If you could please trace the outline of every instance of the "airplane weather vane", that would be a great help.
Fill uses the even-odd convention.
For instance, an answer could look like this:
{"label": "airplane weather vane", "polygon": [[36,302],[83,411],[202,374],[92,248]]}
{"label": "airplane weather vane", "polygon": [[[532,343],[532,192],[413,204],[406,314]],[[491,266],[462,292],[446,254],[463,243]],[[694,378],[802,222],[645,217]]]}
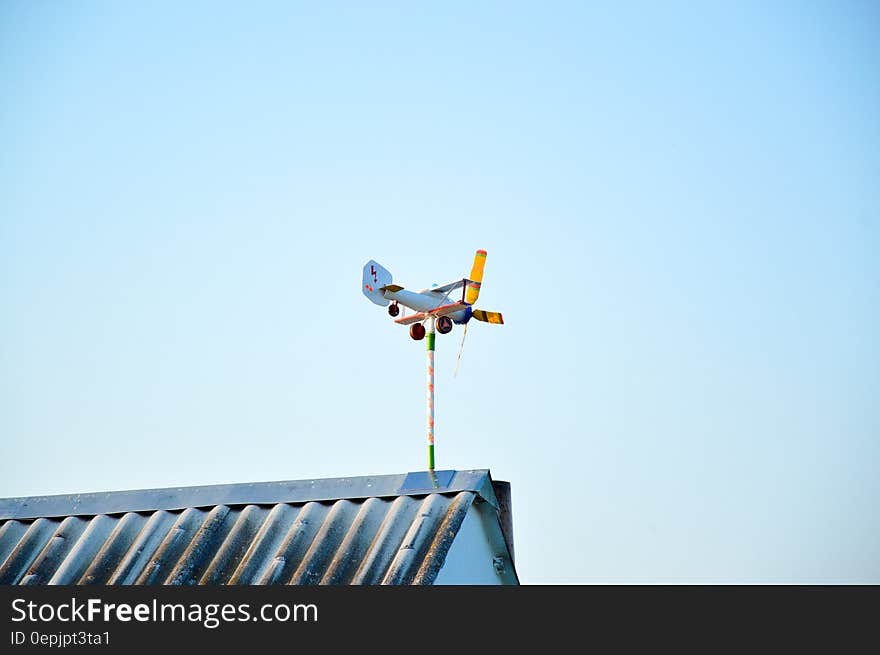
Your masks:
{"label": "airplane weather vane", "polygon": [[[468,322],[473,318],[491,324],[504,324],[501,313],[473,308],[480,293],[487,252],[479,249],[475,256],[470,276],[445,285],[413,292],[393,283],[392,274],[372,259],[364,266],[362,291],[367,298],[377,305],[387,306],[389,315],[395,318],[395,323],[410,326],[410,335],[415,341],[427,337],[427,426],[428,468],[432,473],[435,467],[434,446],[434,370],[435,332],[447,335],[453,328],[453,324],[465,325],[461,346],[462,350]],[[401,312],[400,305],[413,309],[416,313],[396,318]],[[461,300],[450,301],[450,294],[457,289],[462,289]]]}

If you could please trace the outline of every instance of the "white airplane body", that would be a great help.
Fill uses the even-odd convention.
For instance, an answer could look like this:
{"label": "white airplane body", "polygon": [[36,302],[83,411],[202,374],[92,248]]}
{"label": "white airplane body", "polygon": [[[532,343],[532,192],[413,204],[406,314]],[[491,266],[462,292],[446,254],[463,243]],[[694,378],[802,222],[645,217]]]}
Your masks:
{"label": "white airplane body", "polygon": [[[487,251],[477,250],[471,276],[442,286],[416,291],[411,291],[393,283],[392,274],[372,259],[363,268],[363,293],[372,302],[381,306],[387,306],[390,315],[395,318],[399,313],[399,304],[412,309],[417,313],[395,319],[396,324],[411,325],[410,334],[416,340],[424,337],[424,323],[434,318],[437,322],[437,331],[443,334],[450,332],[453,324],[467,324],[471,318],[494,324],[504,324],[501,313],[481,310],[473,307],[479,294]],[[460,288],[460,293],[452,294]]]}

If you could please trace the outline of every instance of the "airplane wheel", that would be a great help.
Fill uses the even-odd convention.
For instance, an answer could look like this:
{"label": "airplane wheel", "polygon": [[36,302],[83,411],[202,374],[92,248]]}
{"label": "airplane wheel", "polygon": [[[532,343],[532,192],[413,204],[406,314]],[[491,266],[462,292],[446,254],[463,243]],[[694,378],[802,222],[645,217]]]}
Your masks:
{"label": "airplane wheel", "polygon": [[437,319],[436,327],[437,331],[442,334],[446,334],[450,332],[453,328],[453,322],[448,316],[443,316]]}
{"label": "airplane wheel", "polygon": [[425,327],[419,323],[414,323],[410,328],[410,336],[415,340],[420,340],[424,338],[426,333]]}
{"label": "airplane wheel", "polygon": [[398,304],[396,302],[391,304],[388,307],[388,312],[390,316],[395,317],[399,315],[400,311]]}

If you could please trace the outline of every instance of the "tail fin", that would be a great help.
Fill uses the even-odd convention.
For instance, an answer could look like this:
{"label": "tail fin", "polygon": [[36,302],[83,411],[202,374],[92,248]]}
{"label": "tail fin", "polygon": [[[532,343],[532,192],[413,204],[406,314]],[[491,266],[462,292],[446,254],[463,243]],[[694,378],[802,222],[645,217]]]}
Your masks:
{"label": "tail fin", "polygon": [[392,274],[375,261],[371,260],[364,265],[363,274],[362,290],[365,296],[372,302],[381,306],[387,306],[390,301],[384,297],[384,294],[381,288],[392,283]]}
{"label": "tail fin", "polygon": [[466,291],[465,302],[472,305],[477,301],[480,291],[487,253],[485,250],[477,250],[475,256]]}

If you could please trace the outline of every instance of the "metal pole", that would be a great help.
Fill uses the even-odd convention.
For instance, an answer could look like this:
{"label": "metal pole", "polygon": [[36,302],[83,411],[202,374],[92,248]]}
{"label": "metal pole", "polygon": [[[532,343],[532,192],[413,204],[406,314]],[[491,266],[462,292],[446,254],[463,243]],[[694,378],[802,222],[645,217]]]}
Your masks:
{"label": "metal pole", "polygon": [[436,319],[432,317],[427,322],[426,342],[427,350],[427,413],[426,411],[427,422],[428,470],[433,472],[435,466],[434,447],[434,365],[435,343],[435,323]]}

